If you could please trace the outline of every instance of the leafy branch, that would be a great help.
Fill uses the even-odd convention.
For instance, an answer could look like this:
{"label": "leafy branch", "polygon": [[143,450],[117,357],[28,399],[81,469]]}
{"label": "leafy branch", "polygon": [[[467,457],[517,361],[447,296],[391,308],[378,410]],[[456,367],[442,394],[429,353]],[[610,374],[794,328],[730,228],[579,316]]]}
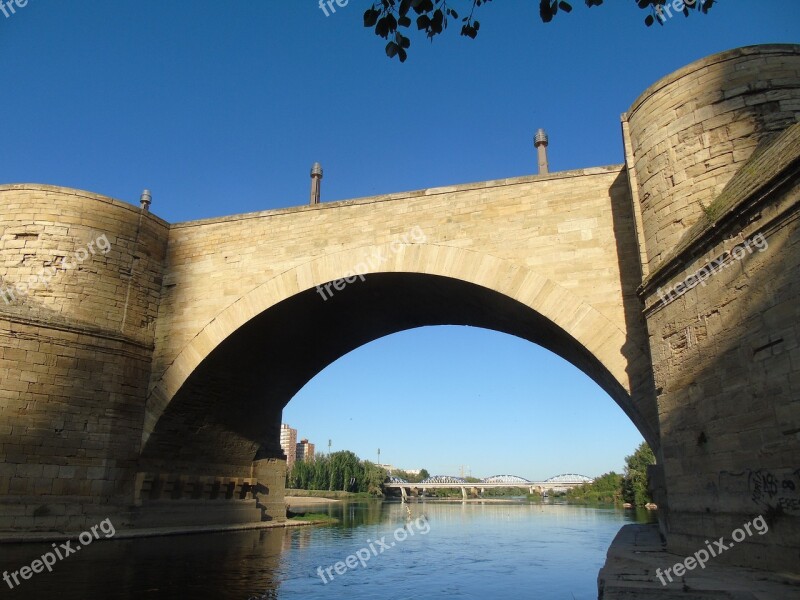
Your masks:
{"label": "leafy branch", "polygon": [[[408,15],[413,9],[417,29],[425,32],[427,38],[431,40],[447,28],[449,19],[459,19],[457,11],[448,6],[447,0],[377,0],[364,12],[364,27],[373,28],[376,35],[388,40],[385,50],[390,59],[397,55],[401,63],[407,59],[407,50],[410,46],[410,39],[401,33],[400,28],[409,28],[412,24],[412,18]],[[492,0],[472,0],[472,7],[469,15],[462,18],[461,35],[475,39],[481,24],[473,18],[475,8]]]}
{"label": "leafy branch", "polygon": [[[374,28],[374,33],[387,41],[385,52],[389,58],[398,57],[401,62],[405,62],[411,42],[410,38],[405,34],[414,22],[418,31],[424,31],[427,38],[431,41],[446,30],[450,19],[459,20],[459,13],[448,4],[447,0],[375,0],[365,12],[363,18],[365,28]],[[681,12],[688,17],[691,9],[695,9],[705,15],[717,0],[633,0],[638,8],[651,11],[644,21],[648,27],[657,22],[662,26],[666,20],[665,12],[671,16],[673,11]],[[480,29],[480,22],[474,18],[475,10],[492,0],[464,0],[470,4],[469,14],[461,18],[460,35],[474,40]],[[559,12],[569,13],[573,10],[571,4],[565,0],[539,0],[539,16],[544,23],[550,23]],[[587,7],[601,6],[605,0],[584,0]],[[678,11],[677,6],[683,7]]]}

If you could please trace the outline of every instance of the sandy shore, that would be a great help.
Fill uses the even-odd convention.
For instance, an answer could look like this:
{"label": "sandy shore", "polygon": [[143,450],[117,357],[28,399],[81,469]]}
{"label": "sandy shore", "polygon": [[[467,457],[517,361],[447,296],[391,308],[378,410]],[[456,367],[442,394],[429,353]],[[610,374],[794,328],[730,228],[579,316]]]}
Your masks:
{"label": "sandy shore", "polygon": [[289,496],[285,496],[285,503],[291,506],[305,505],[320,504],[324,504],[337,502],[341,502],[341,500],[321,497]]}

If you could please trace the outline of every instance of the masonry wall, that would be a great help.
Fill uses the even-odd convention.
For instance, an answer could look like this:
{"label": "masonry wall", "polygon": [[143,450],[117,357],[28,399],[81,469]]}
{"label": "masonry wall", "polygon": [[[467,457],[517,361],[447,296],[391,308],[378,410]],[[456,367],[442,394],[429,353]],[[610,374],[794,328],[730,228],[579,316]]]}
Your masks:
{"label": "masonry wall", "polygon": [[634,103],[625,117],[630,131],[629,146],[633,153],[632,168],[638,181],[638,194],[643,223],[642,234],[646,252],[646,271],[652,272],[703,212],[761,141],[767,140],[800,118],[800,45],[763,45],[737,49],[717,54],[684,67],[651,86]]}
{"label": "masonry wall", "polygon": [[0,529],[34,530],[81,530],[131,504],[153,345],[153,323],[157,313],[168,226],[152,214],[143,215],[135,207],[94,194],[50,186],[18,185],[0,187],[0,376]]}
{"label": "masonry wall", "polygon": [[[669,550],[685,556],[705,546],[704,540],[729,538],[734,530],[762,514],[770,525],[769,534],[751,536],[719,557],[720,561],[770,569],[795,570],[800,558],[800,475],[798,431],[800,424],[800,318],[798,203],[798,178],[763,198],[757,195],[730,214],[716,215],[717,224],[692,243],[684,238],[760,142],[767,143],[800,116],[800,46],[771,46],[739,49],[710,57],[687,67],[652,86],[635,104],[628,116],[633,181],[637,181],[641,215],[640,239],[645,240],[649,277],[643,290],[658,403]],[[747,245],[743,256],[681,296],[669,293],[676,285],[738,245]]]}
{"label": "masonry wall", "polygon": [[[771,526],[768,534],[750,537],[720,560],[769,569],[796,569],[800,555],[800,443],[800,284],[796,275],[800,266],[800,179],[748,224],[744,219],[724,232],[717,232],[706,248],[681,270],[649,293],[646,299],[655,373],[669,509],[669,548],[685,556],[704,546],[704,539],[730,538],[731,532],[761,514]],[[750,242],[743,256],[700,285],[663,306],[666,291],[734,247]]]}

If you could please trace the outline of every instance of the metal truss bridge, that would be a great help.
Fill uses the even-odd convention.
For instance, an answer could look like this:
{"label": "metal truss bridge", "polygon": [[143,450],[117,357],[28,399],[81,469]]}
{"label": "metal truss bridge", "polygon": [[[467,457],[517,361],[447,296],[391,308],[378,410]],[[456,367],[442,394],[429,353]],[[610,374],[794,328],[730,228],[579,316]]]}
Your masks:
{"label": "metal truss bridge", "polygon": [[449,475],[436,475],[416,483],[412,483],[398,477],[390,476],[384,484],[384,488],[393,489],[400,489],[404,499],[410,493],[432,489],[453,488],[461,488],[463,498],[467,498],[467,490],[483,493],[487,489],[495,488],[514,487],[528,490],[528,493],[541,492],[550,490],[559,491],[564,491],[585,483],[591,483],[593,479],[584,475],[574,474],[561,474],[549,478],[543,481],[531,481],[515,475],[496,475],[474,482],[470,482],[463,478]]}

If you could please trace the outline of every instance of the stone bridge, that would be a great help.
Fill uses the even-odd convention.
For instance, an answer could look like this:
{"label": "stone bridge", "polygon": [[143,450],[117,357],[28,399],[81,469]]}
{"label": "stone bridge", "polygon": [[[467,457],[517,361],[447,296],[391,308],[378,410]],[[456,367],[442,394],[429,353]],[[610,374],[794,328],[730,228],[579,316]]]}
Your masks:
{"label": "stone bridge", "polygon": [[777,45],[742,48],[703,59],[663,79],[644,92],[622,118],[621,164],[170,224],[146,209],[84,191],[35,184],[0,185],[0,339],[0,529],[10,536],[29,531],[78,531],[110,515],[120,528],[238,523],[282,518],[285,462],[278,443],[282,409],[302,386],[334,360],[370,341],[408,328],[444,324],[483,327],[515,335],[552,350],[586,373],[623,409],[655,451],[659,463],[651,475],[670,550],[686,554],[763,512],[772,520],[771,535],[749,540],[723,559],[752,566],[795,566],[800,546],[800,349],[798,345],[798,171],[800,140],[800,46]]}

